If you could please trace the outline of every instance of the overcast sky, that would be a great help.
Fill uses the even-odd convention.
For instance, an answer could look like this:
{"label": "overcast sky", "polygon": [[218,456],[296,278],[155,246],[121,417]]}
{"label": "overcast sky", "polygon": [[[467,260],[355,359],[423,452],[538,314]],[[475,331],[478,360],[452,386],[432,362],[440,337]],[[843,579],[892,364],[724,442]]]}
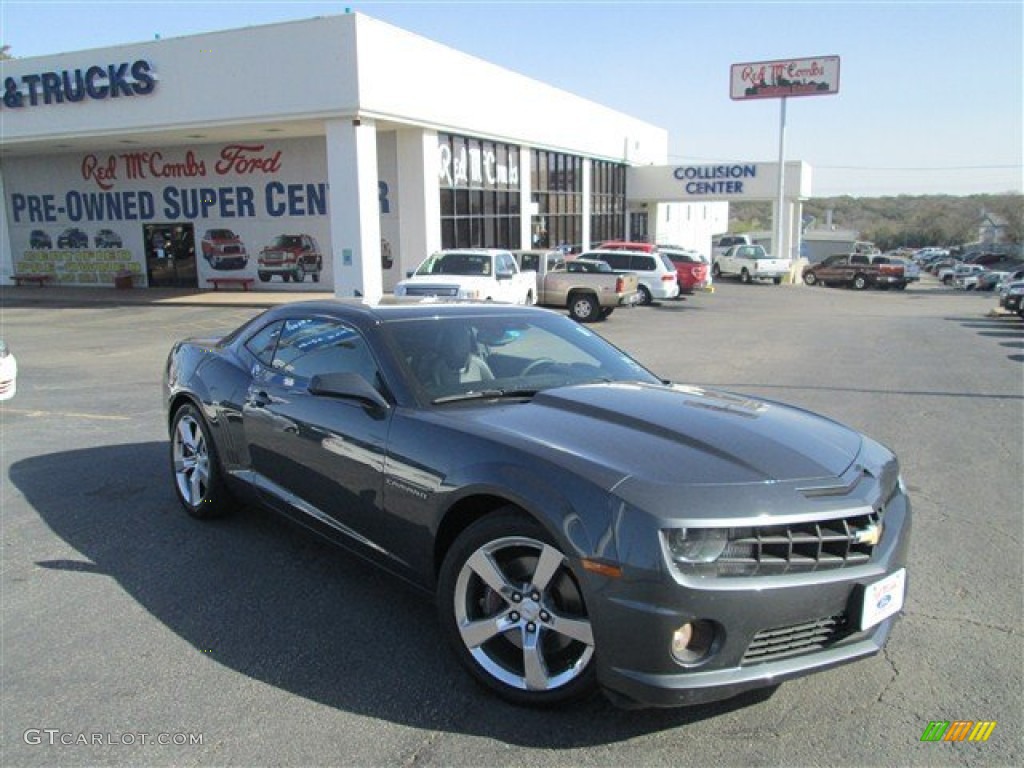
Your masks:
{"label": "overcast sky", "polygon": [[729,99],[729,68],[732,63],[830,55],[841,57],[840,94],[788,100],[786,158],[808,162],[814,169],[814,196],[1022,192],[1024,5],[1020,0],[953,2],[637,2],[338,2],[130,0],[124,2],[37,0],[0,0],[0,40],[16,58],[42,55],[340,13],[349,8],[645,120],[669,131],[670,163],[751,161],[774,162],[779,154],[779,101],[740,102]]}

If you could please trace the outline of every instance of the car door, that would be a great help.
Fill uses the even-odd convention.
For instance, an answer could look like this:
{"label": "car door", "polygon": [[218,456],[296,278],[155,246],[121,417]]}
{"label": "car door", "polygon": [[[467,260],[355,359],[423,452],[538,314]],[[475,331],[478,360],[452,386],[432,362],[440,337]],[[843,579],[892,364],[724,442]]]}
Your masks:
{"label": "car door", "polygon": [[338,533],[374,548],[382,512],[383,472],[392,411],[369,406],[361,401],[312,394],[308,388],[313,375],[329,373],[358,373],[379,391],[387,391],[365,337],[355,328],[336,319],[324,317],[295,317],[284,321],[271,357],[264,354],[255,366],[243,410],[244,432],[252,468],[257,476],[257,483],[279,509],[310,523],[309,517]]}
{"label": "car door", "polygon": [[843,282],[848,279],[848,259],[846,255],[839,254],[830,256],[823,260],[815,272],[819,281],[826,283]]}

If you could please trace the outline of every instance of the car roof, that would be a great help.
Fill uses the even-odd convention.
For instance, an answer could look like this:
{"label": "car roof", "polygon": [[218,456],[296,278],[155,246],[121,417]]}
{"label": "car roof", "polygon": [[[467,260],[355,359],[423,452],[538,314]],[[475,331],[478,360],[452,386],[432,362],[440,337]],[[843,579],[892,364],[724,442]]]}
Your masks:
{"label": "car roof", "polygon": [[513,316],[529,314],[559,314],[543,308],[481,301],[450,301],[385,299],[379,302],[370,302],[357,298],[338,298],[291,302],[267,311],[262,318],[293,317],[297,315],[322,314],[373,324],[379,322],[403,319],[454,317],[478,317],[483,314],[498,316]]}

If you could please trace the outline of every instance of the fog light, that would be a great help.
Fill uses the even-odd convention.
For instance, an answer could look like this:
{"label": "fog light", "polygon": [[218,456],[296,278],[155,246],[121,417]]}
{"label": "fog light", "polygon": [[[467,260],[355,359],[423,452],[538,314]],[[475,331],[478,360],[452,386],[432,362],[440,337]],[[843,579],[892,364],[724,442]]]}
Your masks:
{"label": "fog light", "polygon": [[714,626],[711,622],[703,620],[684,623],[673,634],[671,642],[671,653],[676,660],[685,664],[692,664],[703,660],[711,651],[715,636]]}

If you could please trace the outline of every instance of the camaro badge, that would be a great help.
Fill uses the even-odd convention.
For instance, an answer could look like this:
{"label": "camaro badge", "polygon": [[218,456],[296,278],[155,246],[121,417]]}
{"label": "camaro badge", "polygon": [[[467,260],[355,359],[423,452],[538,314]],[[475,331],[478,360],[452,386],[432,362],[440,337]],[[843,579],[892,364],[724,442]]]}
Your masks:
{"label": "camaro badge", "polygon": [[878,544],[882,536],[883,527],[883,523],[873,523],[855,533],[855,539],[856,543],[861,544],[866,544],[870,546],[874,546]]}

